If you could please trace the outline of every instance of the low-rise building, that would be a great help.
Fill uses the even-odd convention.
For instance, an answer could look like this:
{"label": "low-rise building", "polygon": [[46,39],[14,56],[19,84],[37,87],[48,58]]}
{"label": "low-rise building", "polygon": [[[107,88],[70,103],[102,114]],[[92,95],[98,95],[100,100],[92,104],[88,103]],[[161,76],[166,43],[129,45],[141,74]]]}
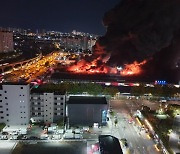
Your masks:
{"label": "low-rise building", "polygon": [[68,118],[69,126],[85,125],[89,126],[93,126],[95,124],[93,123],[98,123],[100,125],[105,125],[107,121],[107,113],[108,105],[105,97],[101,97],[85,96],[70,96],[68,101],[67,104],[66,113]]}

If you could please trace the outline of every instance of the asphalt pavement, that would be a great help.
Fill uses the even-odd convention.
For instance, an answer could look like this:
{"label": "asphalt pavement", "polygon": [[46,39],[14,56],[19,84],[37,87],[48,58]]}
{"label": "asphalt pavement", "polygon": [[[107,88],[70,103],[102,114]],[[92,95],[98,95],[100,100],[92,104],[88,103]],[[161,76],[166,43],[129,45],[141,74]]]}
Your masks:
{"label": "asphalt pavement", "polygon": [[[115,111],[117,113],[115,118],[113,116],[111,119],[112,130],[111,128],[112,135],[120,139],[125,138],[127,139],[128,146],[129,152],[131,154],[158,154],[162,152],[158,151],[157,150],[154,146],[155,144],[154,142],[148,135],[145,131],[140,129],[141,128],[137,121],[136,121],[132,115],[138,108],[139,110],[142,104],[141,103],[141,102],[137,105],[138,102],[136,102],[129,100],[112,100],[110,103],[111,106],[114,112]],[[117,117],[118,121],[117,125],[114,124],[114,119]]]}
{"label": "asphalt pavement", "polygon": [[179,145],[178,141],[179,143],[180,131],[180,115],[177,115],[174,120],[173,127],[173,129],[171,133],[170,132],[169,140],[170,146],[174,153],[180,153],[180,149],[178,143]]}

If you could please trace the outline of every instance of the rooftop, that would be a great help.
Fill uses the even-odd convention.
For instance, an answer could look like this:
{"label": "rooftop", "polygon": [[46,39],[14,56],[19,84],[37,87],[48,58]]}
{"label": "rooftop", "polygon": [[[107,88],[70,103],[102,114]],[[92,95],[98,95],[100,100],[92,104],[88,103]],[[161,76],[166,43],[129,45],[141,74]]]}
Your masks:
{"label": "rooftop", "polygon": [[104,97],[99,97],[85,96],[70,96],[68,103],[69,104],[107,104],[106,98]]}
{"label": "rooftop", "polygon": [[38,93],[36,94],[49,93],[54,93],[54,95],[65,95],[66,92],[64,88],[60,87],[59,85],[51,84],[44,84],[46,85],[41,85],[37,88],[32,88],[31,90],[31,94]]}
{"label": "rooftop", "polygon": [[120,144],[118,139],[110,135],[100,135],[99,138],[99,142],[100,148],[102,153],[113,154],[123,154]]}
{"label": "rooftop", "polygon": [[2,90],[3,85],[20,85],[24,86],[28,85],[28,83],[24,83],[10,82],[4,82],[6,83],[1,83],[0,86],[0,90]]}
{"label": "rooftop", "polygon": [[0,84],[1,85],[28,85],[30,83],[22,82],[4,82]]}
{"label": "rooftop", "polygon": [[45,93],[53,93],[55,95],[65,95],[67,93],[63,92],[55,92],[41,91],[37,92],[33,91],[31,91],[31,95],[43,95]]}

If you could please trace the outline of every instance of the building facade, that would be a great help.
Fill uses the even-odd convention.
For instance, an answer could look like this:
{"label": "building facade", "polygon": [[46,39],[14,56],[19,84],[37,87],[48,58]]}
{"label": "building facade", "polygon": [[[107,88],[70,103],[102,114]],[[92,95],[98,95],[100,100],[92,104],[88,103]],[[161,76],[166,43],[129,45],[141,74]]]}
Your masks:
{"label": "building facade", "polygon": [[5,85],[1,85],[0,92],[0,123],[5,123],[5,124],[10,126],[17,125],[28,125],[31,119],[32,119],[37,122],[41,121],[47,123],[52,123],[64,118],[65,114],[65,110],[66,96],[65,94],[55,93],[34,93],[30,94],[30,86],[27,84],[3,84]]}
{"label": "building facade", "polygon": [[7,52],[14,51],[13,37],[13,33],[12,32],[4,31],[0,31],[0,52]]}
{"label": "building facade", "polygon": [[66,112],[67,114],[69,126],[85,125],[89,126],[93,126],[94,123],[98,123],[100,125],[105,125],[107,121],[107,111],[108,107],[107,102],[105,97],[101,97],[77,96],[70,96],[68,101],[67,104]]}
{"label": "building facade", "polygon": [[86,36],[77,35],[73,35],[71,36],[67,36],[61,37],[60,42],[61,46],[69,50],[72,49],[73,51],[76,50],[80,50],[84,51],[89,50],[91,51],[93,46],[95,45],[96,40],[97,39]]}
{"label": "building facade", "polygon": [[33,93],[32,92],[30,101],[31,103],[31,118],[35,121],[43,121],[46,123],[51,123],[56,122],[61,119],[65,116],[65,108],[66,98],[65,94],[51,93],[43,93],[39,94],[37,93]]}
{"label": "building facade", "polygon": [[16,85],[18,84],[10,85],[6,84],[1,86],[0,95],[0,123],[4,123],[7,125],[27,125],[29,124],[30,114],[30,99],[29,101],[30,95],[30,89],[28,84]]}

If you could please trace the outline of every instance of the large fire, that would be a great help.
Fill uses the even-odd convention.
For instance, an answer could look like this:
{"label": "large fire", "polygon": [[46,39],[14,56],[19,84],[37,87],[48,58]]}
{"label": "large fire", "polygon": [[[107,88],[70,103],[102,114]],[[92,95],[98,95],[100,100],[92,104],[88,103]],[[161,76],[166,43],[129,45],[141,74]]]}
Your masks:
{"label": "large fire", "polygon": [[[99,58],[92,60],[94,61],[88,62],[83,59],[78,62],[75,64],[69,67],[68,68],[67,70],[74,73],[81,74],[119,74],[120,72],[120,75],[125,76],[137,75],[141,73],[141,66],[145,64],[146,62],[146,60],[142,61],[144,62],[139,63],[135,61],[134,63],[130,64],[125,64],[125,67],[120,71],[118,71],[117,67],[110,67],[105,64],[107,63],[103,63],[101,57],[97,57]],[[102,62],[101,64],[97,64],[100,62]]]}
{"label": "large fire", "polygon": [[142,71],[141,66],[143,65],[148,61],[145,60],[143,61],[140,63],[139,64],[136,60],[134,63],[130,64],[125,64],[125,68],[119,73],[123,76],[137,75],[140,74]]}
{"label": "large fire", "polygon": [[97,64],[99,59],[96,59],[91,62],[87,62],[83,59],[81,60],[74,65],[69,67],[68,70],[68,71],[76,73],[85,74],[95,74],[99,73],[100,74],[107,74],[108,72],[108,67],[103,64],[101,66],[97,66],[99,65]]}

